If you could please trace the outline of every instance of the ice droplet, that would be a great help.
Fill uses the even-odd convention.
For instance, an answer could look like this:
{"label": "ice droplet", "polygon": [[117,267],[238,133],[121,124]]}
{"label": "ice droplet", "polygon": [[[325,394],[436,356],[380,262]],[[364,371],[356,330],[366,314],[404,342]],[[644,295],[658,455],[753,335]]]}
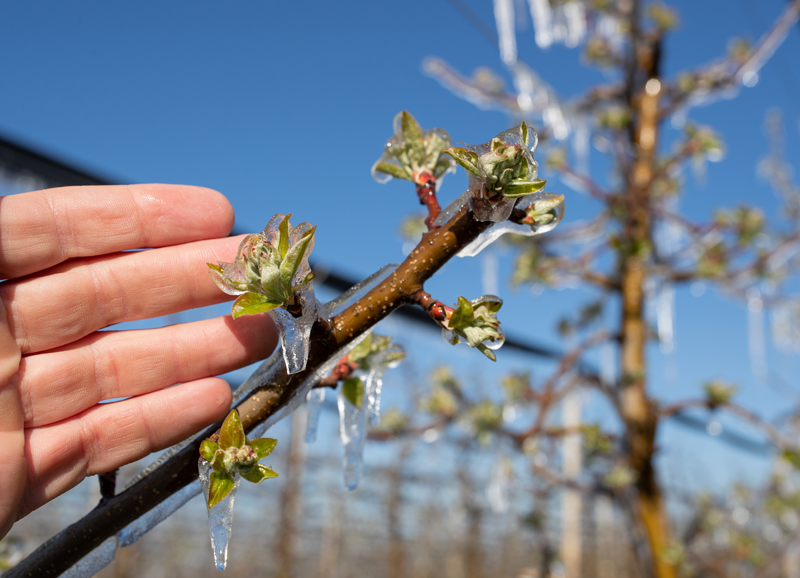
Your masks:
{"label": "ice droplet", "polygon": [[[496,224],[480,233],[478,237],[458,253],[458,257],[474,257],[504,234],[509,233],[526,236],[533,236],[552,231],[561,221],[565,215],[564,202],[556,208],[556,217],[551,223],[534,228],[529,225],[518,224],[507,221]],[[524,209],[538,201],[550,200],[558,196],[552,193],[536,193],[522,198],[516,208]]]}
{"label": "ice droplet", "polygon": [[308,415],[305,436],[305,443],[312,443],[316,440],[319,420],[323,403],[325,399],[325,388],[321,387],[310,390],[306,397],[308,405]]}
{"label": "ice droplet", "polygon": [[[211,542],[216,568],[221,571],[225,569],[227,561],[228,547],[232,529],[232,516],[235,497],[241,477],[236,473],[234,486],[230,493],[212,508],[208,512],[208,520]],[[212,470],[208,462],[200,457],[199,464],[199,477],[204,496],[207,504],[208,496],[209,478]]]}
{"label": "ice droplet", "polygon": [[340,434],[344,450],[343,468],[345,487],[352,492],[358,487],[362,475],[363,452],[366,436],[366,427],[365,412],[362,407],[357,407],[347,400],[343,393],[343,388],[339,388],[338,399],[338,404],[340,419]]}
{"label": "ice droplet", "polygon": [[109,565],[114,559],[119,542],[116,536],[112,536],[104,541],[96,548],[63,573],[61,575],[62,578],[89,578],[93,576]]}
{"label": "ice droplet", "polygon": [[295,318],[284,309],[280,308],[272,310],[268,312],[279,331],[284,360],[289,374],[299,373],[305,369],[308,357],[310,331],[317,318],[318,309],[312,284],[308,284],[300,293],[303,304],[301,317]]}

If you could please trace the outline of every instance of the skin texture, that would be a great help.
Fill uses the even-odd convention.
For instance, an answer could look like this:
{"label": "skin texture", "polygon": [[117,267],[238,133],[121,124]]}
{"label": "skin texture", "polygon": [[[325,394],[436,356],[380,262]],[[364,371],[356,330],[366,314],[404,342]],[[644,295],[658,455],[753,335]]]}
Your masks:
{"label": "skin texture", "polygon": [[[269,355],[277,343],[276,329],[267,315],[246,316],[234,322],[229,316],[148,330],[99,331],[113,324],[164,315],[233,299],[219,290],[206,272],[205,262],[230,261],[242,239],[226,237],[235,221],[232,207],[220,193],[197,187],[166,185],[137,185],[105,187],[68,187],[0,197],[0,280],[0,366],[0,461],[3,465],[3,482],[0,497],[0,537],[4,536],[16,520],[79,483],[84,477],[116,468],[177,442],[226,415],[232,399],[227,383],[213,376],[242,367]],[[97,405],[101,400],[125,397],[124,401]]]}

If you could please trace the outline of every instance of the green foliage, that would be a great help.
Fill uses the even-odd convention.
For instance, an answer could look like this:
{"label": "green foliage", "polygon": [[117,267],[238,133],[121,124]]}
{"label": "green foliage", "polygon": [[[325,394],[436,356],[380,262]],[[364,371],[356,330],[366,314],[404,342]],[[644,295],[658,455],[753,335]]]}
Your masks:
{"label": "green foliage", "polygon": [[376,179],[382,182],[379,173],[398,179],[407,180],[417,183],[425,182],[419,178],[425,173],[438,179],[453,168],[453,162],[441,153],[451,145],[451,139],[447,132],[438,128],[427,130],[422,129],[415,118],[408,111],[401,111],[396,117],[394,123],[395,133],[386,144],[382,157],[373,165],[372,172]]}
{"label": "green foliage", "polygon": [[678,26],[679,21],[676,9],[659,2],[648,5],[648,16],[656,29],[661,33],[672,31]]}
{"label": "green foliage", "polygon": [[519,222],[523,224],[529,224],[535,232],[538,228],[552,223],[558,219],[557,210],[564,204],[564,195],[558,195],[548,199],[537,200],[524,209],[526,217]]}
{"label": "green foliage", "polygon": [[452,147],[442,151],[449,155],[471,175],[483,182],[487,198],[492,199],[499,197],[518,198],[541,190],[547,182],[535,177],[536,167],[529,152],[532,132],[524,121],[518,128],[521,144],[515,144],[507,141],[500,135],[489,142],[487,152],[478,153],[474,148]]}
{"label": "green foliage", "polygon": [[723,276],[727,272],[729,256],[727,248],[724,242],[720,241],[712,245],[704,248],[696,263],[697,275],[704,278],[718,278]]}
{"label": "green foliage", "polygon": [[250,440],[246,437],[237,409],[233,409],[226,418],[220,430],[218,443],[209,438],[202,441],[200,448],[200,454],[210,465],[213,470],[209,477],[208,499],[207,506],[210,510],[231,492],[235,484],[235,474],[240,474],[244,479],[257,484],[267,479],[279,476],[271,469],[257,462],[271,453],[277,444],[277,440],[269,438]]}
{"label": "green foliage", "polygon": [[531,384],[531,374],[526,372],[524,373],[514,373],[504,376],[501,381],[505,394],[506,401],[511,404],[523,402],[530,398],[533,392]]}
{"label": "green foliage", "polygon": [[601,110],[597,114],[597,122],[600,128],[604,128],[618,131],[626,128],[629,124],[633,114],[629,108],[620,106],[611,106]]}
{"label": "green foliage", "polygon": [[729,402],[730,400],[737,390],[736,386],[728,384],[720,380],[713,380],[703,385],[703,389],[706,395],[706,398],[710,407],[714,409]]}
{"label": "green foliage", "polygon": [[502,305],[502,300],[493,296],[483,296],[472,301],[459,296],[457,305],[444,323],[445,329],[445,340],[454,345],[465,339],[471,348],[476,348],[492,361],[496,361],[496,355],[485,343],[501,345],[505,338],[496,315]]}
{"label": "green foliage", "polygon": [[553,269],[553,260],[541,252],[538,243],[532,242],[518,254],[515,260],[513,272],[511,280],[512,285],[516,286],[527,283],[540,283],[548,286],[554,282]]}
{"label": "green foliage", "polygon": [[361,408],[362,406],[364,395],[364,389],[365,391],[363,380],[359,377],[348,377],[342,383],[342,394],[353,406]]}
{"label": "green foliage", "polygon": [[738,244],[743,247],[751,245],[756,238],[762,233],[765,223],[765,218],[763,212],[759,209],[742,205],[734,209],[721,209],[716,212],[715,217],[715,223],[721,226],[731,228],[737,236]]}
{"label": "green foliage", "polygon": [[[239,295],[232,307],[233,318],[268,311],[278,307],[296,306],[297,292],[304,289],[316,276],[308,270],[307,259],[312,250],[315,229],[306,222],[295,228],[290,225],[291,214],[286,215],[278,214],[272,218],[263,233],[246,236],[239,248],[237,257],[233,263],[207,264],[212,278],[221,290],[232,295]],[[306,274],[298,274],[302,267]]]}
{"label": "green foliage", "polygon": [[361,369],[368,370],[373,368],[376,364],[393,365],[398,363],[405,358],[405,353],[401,347],[396,344],[392,344],[392,337],[378,335],[370,332],[348,355],[347,358],[349,363],[354,363]]}

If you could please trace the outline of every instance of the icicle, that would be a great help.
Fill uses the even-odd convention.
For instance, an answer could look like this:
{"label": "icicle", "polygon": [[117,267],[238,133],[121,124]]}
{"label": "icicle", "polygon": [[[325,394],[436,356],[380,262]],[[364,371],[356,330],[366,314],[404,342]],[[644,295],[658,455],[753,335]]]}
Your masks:
{"label": "icicle", "polygon": [[[217,569],[223,571],[226,567],[229,543],[232,529],[232,516],[235,497],[241,477],[236,473],[234,487],[228,495],[208,511],[208,523],[212,548]],[[199,461],[200,482],[207,504],[208,498],[209,479],[212,468],[202,457]]]}
{"label": "icicle", "polygon": [[564,43],[566,39],[568,30],[567,25],[565,8],[563,3],[557,3],[553,9],[553,38],[556,43]]}
{"label": "icicle", "polygon": [[[458,253],[458,257],[474,257],[504,234],[508,233],[525,236],[534,236],[551,231],[560,223],[564,215],[564,203],[555,208],[556,213],[555,218],[551,223],[534,228],[529,225],[518,224],[508,221],[498,223],[480,233],[478,237]],[[535,193],[522,198],[515,206],[523,210],[538,201],[549,201],[559,196],[552,193]]]}
{"label": "icicle", "polygon": [[509,490],[511,474],[511,466],[508,460],[504,457],[500,457],[493,468],[486,492],[488,501],[493,512],[497,514],[505,513],[508,509],[510,504],[509,495]]}
{"label": "icicle", "polygon": [[363,452],[366,436],[366,424],[363,398],[362,396],[361,408],[353,404],[343,395],[344,387],[339,387],[338,404],[340,419],[340,434],[344,449],[343,469],[346,489],[353,491],[358,487],[361,478],[363,463]]}
{"label": "icicle", "polygon": [[117,537],[111,536],[74,565],[60,575],[63,578],[90,578],[99,572],[113,562],[119,543]]}
{"label": "icicle", "polygon": [[675,292],[672,282],[662,281],[657,292],[656,303],[656,311],[657,329],[662,353],[671,353],[674,349],[674,314]]}
{"label": "icicle", "polygon": [[516,40],[515,35],[514,12],[513,0],[494,0],[494,12],[498,34],[501,59],[506,65],[512,65],[516,62],[517,56]]}
{"label": "icicle", "polygon": [[567,31],[565,39],[565,45],[570,48],[576,47],[583,39],[586,33],[586,17],[584,7],[581,2],[574,1],[564,3],[563,7]]}
{"label": "icicle", "polygon": [[305,369],[308,356],[310,331],[317,318],[318,309],[312,284],[308,284],[300,293],[303,304],[301,318],[295,318],[284,309],[274,309],[268,312],[279,331],[284,360],[289,374],[299,373]]}
{"label": "icicle", "polygon": [[748,325],[748,347],[751,364],[752,373],[757,380],[764,381],[766,374],[764,332],[764,323],[763,302],[761,298],[761,293],[758,288],[752,287],[747,291]]}
{"label": "icicle", "polygon": [[552,11],[550,5],[549,0],[528,0],[532,19],[535,31],[535,41],[540,48],[547,48],[553,43],[552,18]]}
{"label": "icicle", "polygon": [[571,124],[573,131],[572,148],[575,154],[576,160],[576,167],[578,171],[585,174],[589,174],[589,157],[591,133],[590,125],[588,116],[582,114],[576,113],[571,115]]}
{"label": "icicle", "polygon": [[367,420],[370,427],[377,427],[380,422],[380,413],[381,393],[385,371],[396,367],[401,363],[405,356],[405,352],[403,347],[397,344],[392,344],[386,349],[375,356],[375,360],[371,364],[371,368],[366,377],[365,392],[367,403]]}
{"label": "icicle", "polygon": [[769,34],[769,41],[760,43],[753,50],[752,56],[740,69],[736,79],[747,86],[754,86],[758,79],[758,73],[783,42],[794,24],[800,17],[800,3],[790,3]]}
{"label": "icicle", "polygon": [[308,405],[308,415],[305,436],[305,443],[313,443],[316,439],[319,420],[323,403],[325,399],[326,388],[321,387],[310,390],[306,398]]}
{"label": "icicle", "polygon": [[615,358],[615,352],[614,347],[611,342],[605,341],[600,347],[600,376],[603,383],[609,385],[616,383]]}

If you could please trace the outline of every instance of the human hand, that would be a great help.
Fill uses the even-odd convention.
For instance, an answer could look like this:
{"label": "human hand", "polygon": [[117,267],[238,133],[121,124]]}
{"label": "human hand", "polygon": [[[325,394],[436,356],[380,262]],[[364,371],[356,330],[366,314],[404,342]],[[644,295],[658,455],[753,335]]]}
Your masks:
{"label": "human hand", "polygon": [[[225,237],[233,227],[234,213],[228,201],[218,192],[195,187],[164,185],[69,187],[0,197],[0,280],[0,350],[0,461],[4,475],[0,490],[0,538],[6,534],[15,521],[79,483],[86,476],[112,470],[177,442],[227,415],[232,395],[226,382],[214,377],[266,357],[275,347],[278,332],[265,314],[233,320],[228,316],[149,330],[99,331],[107,326],[126,321],[149,318],[216,303],[232,298],[219,291],[207,272],[206,262],[228,261],[242,239]],[[97,405],[104,399],[131,397],[123,401]],[[120,252],[139,248],[154,248],[148,251]]]}

